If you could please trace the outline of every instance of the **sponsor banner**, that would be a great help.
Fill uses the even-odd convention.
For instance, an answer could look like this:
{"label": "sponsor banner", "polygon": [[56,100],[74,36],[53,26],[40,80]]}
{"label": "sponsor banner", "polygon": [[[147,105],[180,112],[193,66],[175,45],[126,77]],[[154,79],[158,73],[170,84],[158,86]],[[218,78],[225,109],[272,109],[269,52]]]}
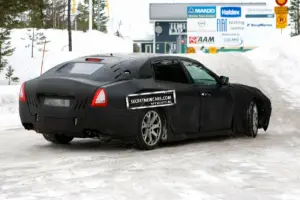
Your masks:
{"label": "sponsor banner", "polygon": [[128,95],[126,98],[126,104],[128,109],[133,109],[131,110],[138,109],[151,108],[158,107],[171,106],[176,104],[176,94],[175,90],[169,90],[167,91],[161,91],[144,93],[134,94]]}
{"label": "sponsor banner", "polygon": [[216,40],[215,36],[211,35],[212,36],[189,36],[188,39],[188,43],[194,45],[200,45],[215,44]]}
{"label": "sponsor banner", "polygon": [[248,7],[244,7],[243,11],[244,9],[245,18],[275,18],[274,7],[266,6],[246,6]]}
{"label": "sponsor banner", "polygon": [[236,47],[243,46],[244,42],[245,41],[241,38],[243,37],[237,36],[226,36],[222,38],[223,42],[223,45],[221,46],[232,47]]}
{"label": "sponsor banner", "polygon": [[246,30],[245,29],[245,24],[246,26],[245,20],[241,19],[242,20],[230,20],[228,21],[229,31],[237,32],[242,31]]}
{"label": "sponsor banner", "polygon": [[273,7],[259,6],[248,6],[247,8],[246,6],[244,10],[246,14],[274,14],[274,9]]}
{"label": "sponsor banner", "polygon": [[248,23],[247,25],[247,29],[248,28],[252,27],[250,28],[256,27],[258,28],[263,27],[261,28],[268,27],[266,28],[270,27],[274,27],[274,25],[270,23]]}
{"label": "sponsor banner", "polygon": [[245,27],[245,21],[242,19],[235,19],[237,20],[229,19],[225,19],[219,18],[221,19],[217,19],[217,32],[233,32],[244,31]]}
{"label": "sponsor banner", "polygon": [[238,18],[242,17],[242,8],[240,7],[220,7],[220,17],[223,18]]}
{"label": "sponsor banner", "polygon": [[211,46],[218,47],[239,47],[244,45],[244,41],[243,34],[242,32],[229,32],[224,33],[220,32],[210,33],[212,34],[204,33],[193,33],[189,35],[188,36],[188,46],[191,47],[213,47]]}
{"label": "sponsor banner", "polygon": [[216,18],[216,15],[217,11],[216,6],[188,6],[187,9],[187,17],[190,18]]}
{"label": "sponsor banner", "polygon": [[216,20],[212,18],[205,19],[203,18],[191,18],[187,20],[188,33],[189,32],[215,32],[216,30]]}
{"label": "sponsor banner", "polygon": [[228,20],[226,19],[217,19],[217,32],[227,32],[228,22]]}

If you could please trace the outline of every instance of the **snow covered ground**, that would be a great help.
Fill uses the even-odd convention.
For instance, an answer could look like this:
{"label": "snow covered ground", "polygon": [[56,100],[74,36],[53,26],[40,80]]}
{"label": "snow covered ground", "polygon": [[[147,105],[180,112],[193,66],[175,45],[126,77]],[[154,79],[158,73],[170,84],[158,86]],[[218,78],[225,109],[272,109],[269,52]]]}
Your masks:
{"label": "snow covered ground", "polygon": [[[0,199],[99,199],[164,200],[168,199],[201,200],[266,200],[299,200],[300,192],[300,137],[299,133],[300,125],[300,93],[299,89],[300,59],[296,52],[300,42],[300,37],[295,37],[275,45],[271,44],[246,53],[222,53],[215,55],[199,54],[185,55],[199,60],[219,74],[229,76],[231,82],[238,82],[258,87],[271,98],[273,109],[270,126],[267,132],[260,131],[259,136],[255,139],[241,138],[220,138],[173,144],[153,151],[145,152],[138,151],[117,142],[110,144],[102,144],[95,140],[77,140],[66,146],[51,145],[35,132],[18,129],[20,125],[18,114],[18,98],[19,86],[0,86],[0,138]],[[3,130],[9,128],[17,128],[12,130]]]}
{"label": "snow covered ground", "polygon": [[97,141],[91,140],[75,140],[71,145],[63,146],[52,145],[48,143],[40,136],[35,133],[23,131],[3,131],[0,136],[0,199],[27,200],[53,199],[80,200],[140,200],[144,199],[149,200],[256,200],[299,200],[300,192],[300,163],[299,159],[300,153],[300,137],[296,134],[287,132],[283,135],[278,135],[272,131],[260,135],[254,140],[246,138],[223,138],[204,140],[174,144],[153,151],[143,152],[132,149],[116,142],[112,144],[101,144]]}

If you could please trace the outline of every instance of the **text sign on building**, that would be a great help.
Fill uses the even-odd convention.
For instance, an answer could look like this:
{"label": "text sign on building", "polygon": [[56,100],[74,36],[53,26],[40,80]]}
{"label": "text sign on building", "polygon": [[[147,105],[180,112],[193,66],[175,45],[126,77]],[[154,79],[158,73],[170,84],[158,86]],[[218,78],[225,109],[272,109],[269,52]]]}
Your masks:
{"label": "text sign on building", "polygon": [[188,6],[187,9],[187,17],[190,18],[216,18],[216,15],[217,11],[216,6]]}
{"label": "text sign on building", "polygon": [[240,7],[221,7],[220,10],[220,14],[222,18],[240,18],[242,15],[242,8]]}
{"label": "text sign on building", "polygon": [[177,35],[186,34],[187,32],[187,24],[186,22],[180,23],[182,22],[170,22],[169,25],[169,35]]}

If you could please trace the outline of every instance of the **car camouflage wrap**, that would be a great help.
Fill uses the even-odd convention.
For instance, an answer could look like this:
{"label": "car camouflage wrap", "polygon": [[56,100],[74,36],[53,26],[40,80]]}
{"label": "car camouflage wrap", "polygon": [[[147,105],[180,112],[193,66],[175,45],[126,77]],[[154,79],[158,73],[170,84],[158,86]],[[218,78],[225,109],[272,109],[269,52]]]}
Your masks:
{"label": "car camouflage wrap", "polygon": [[[48,140],[55,143],[65,143],[75,138],[114,138],[134,141],[144,149],[151,149],[161,140],[165,142],[211,135],[243,133],[255,137],[259,128],[268,129],[272,109],[270,99],[257,88],[239,84],[231,84],[228,77],[220,76],[210,70],[197,60],[179,56],[158,54],[138,54],[113,54],[94,55],[78,58],[55,66],[37,78],[29,80],[22,84],[19,100],[19,113],[23,127],[28,130],[33,130],[42,134]],[[151,144],[155,137],[156,144]]]}
{"label": "car camouflage wrap", "polygon": [[270,99],[259,90],[259,89],[245,85],[241,84],[231,84],[232,88],[232,92],[234,99],[236,105],[235,106],[234,125],[235,131],[240,132],[244,132],[246,127],[245,120],[245,114],[251,101],[251,100],[255,99],[257,102],[259,106],[258,106],[261,123],[260,122],[261,126],[260,128],[264,128],[266,131],[269,125],[269,119],[271,115],[272,110],[271,103]]}

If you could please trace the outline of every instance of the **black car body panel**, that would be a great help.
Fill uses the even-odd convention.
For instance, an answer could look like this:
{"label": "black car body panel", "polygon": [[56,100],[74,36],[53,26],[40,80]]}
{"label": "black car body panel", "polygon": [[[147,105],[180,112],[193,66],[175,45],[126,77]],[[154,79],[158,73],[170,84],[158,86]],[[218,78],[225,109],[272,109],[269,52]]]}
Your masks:
{"label": "black car body panel", "polygon": [[[220,84],[221,78],[206,68],[207,72],[216,80],[216,84],[195,84],[187,69],[183,67],[183,72],[186,76],[186,82],[171,82],[158,79],[158,73],[153,70],[152,65],[163,60],[171,61],[181,65],[183,61],[199,63],[198,61],[178,56],[169,56],[152,54],[148,55],[142,54],[127,54],[123,55],[96,55],[79,58],[56,66],[37,78],[27,81],[24,85],[24,90],[26,94],[26,102],[19,101],[19,110],[21,122],[26,129],[42,133],[59,133],[75,137],[90,137],[89,132],[120,138],[133,138],[139,130],[139,123],[145,109],[149,109],[147,102],[143,102],[144,107],[135,109],[129,108],[128,96],[135,94],[150,94],[171,91],[170,95],[169,104],[154,104],[167,118],[170,140],[177,138],[190,138],[203,135],[211,135],[216,133],[245,132],[245,115],[250,102],[255,99],[258,105],[260,118],[259,127],[267,130],[272,110],[270,100],[259,89],[239,84]],[[92,103],[95,93],[100,87],[105,89],[108,103],[106,107],[92,107]],[[45,98],[58,98],[67,102],[64,106],[45,105]],[[90,74],[80,73],[71,73],[70,69],[74,69],[75,64],[79,62],[78,69],[89,70],[99,69]],[[100,69],[94,66],[89,69],[86,64],[91,64],[86,58],[93,58],[100,59],[99,63],[102,63]]]}

